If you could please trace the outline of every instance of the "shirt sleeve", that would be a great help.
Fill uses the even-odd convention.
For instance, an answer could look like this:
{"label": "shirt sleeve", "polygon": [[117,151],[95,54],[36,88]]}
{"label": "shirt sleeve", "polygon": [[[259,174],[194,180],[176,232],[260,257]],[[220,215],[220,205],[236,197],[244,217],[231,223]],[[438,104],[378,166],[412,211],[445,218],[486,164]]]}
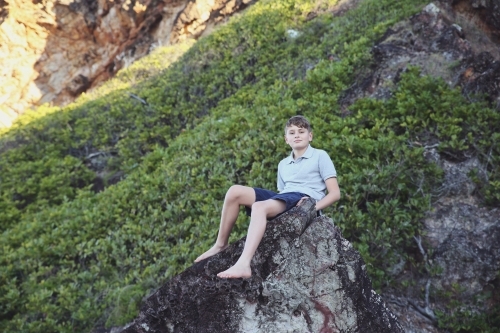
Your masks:
{"label": "shirt sleeve", "polygon": [[336,177],[337,177],[337,173],[333,163],[331,159],[328,154],[324,151],[321,151],[321,153],[319,157],[319,168],[320,174],[324,182],[325,181],[329,178]]}
{"label": "shirt sleeve", "polygon": [[283,190],[285,185],[283,179],[282,179],[280,171],[281,167],[281,163],[280,162],[278,166],[277,179],[277,186],[278,192],[284,191]]}

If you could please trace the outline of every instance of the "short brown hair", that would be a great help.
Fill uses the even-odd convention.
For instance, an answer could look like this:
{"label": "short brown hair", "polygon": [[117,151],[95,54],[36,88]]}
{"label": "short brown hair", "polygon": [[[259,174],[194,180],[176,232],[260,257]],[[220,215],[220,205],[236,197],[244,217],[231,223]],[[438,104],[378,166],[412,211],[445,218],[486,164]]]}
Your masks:
{"label": "short brown hair", "polygon": [[303,128],[311,132],[311,126],[307,119],[304,117],[300,115],[298,115],[290,118],[287,122],[285,126],[285,133],[286,135],[287,128],[292,126],[294,125],[300,128]]}

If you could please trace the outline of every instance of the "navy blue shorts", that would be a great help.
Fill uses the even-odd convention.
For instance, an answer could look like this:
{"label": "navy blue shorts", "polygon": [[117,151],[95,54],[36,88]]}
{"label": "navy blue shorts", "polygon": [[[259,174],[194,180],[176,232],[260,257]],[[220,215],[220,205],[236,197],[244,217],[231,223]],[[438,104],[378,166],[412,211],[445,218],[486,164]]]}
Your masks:
{"label": "navy blue shorts", "polygon": [[[297,202],[303,197],[309,197],[308,195],[298,192],[281,193],[277,193],[272,191],[260,188],[254,188],[255,193],[256,197],[256,202],[271,199],[283,201],[286,205],[285,210],[281,213],[276,216],[278,216],[291,209],[296,206]],[[251,207],[245,207],[247,215],[251,216]]]}

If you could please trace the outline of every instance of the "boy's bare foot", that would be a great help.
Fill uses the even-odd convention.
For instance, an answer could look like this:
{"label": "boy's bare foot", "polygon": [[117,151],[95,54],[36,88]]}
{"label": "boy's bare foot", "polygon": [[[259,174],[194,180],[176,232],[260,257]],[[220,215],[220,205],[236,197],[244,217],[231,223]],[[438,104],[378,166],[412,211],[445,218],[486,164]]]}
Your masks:
{"label": "boy's bare foot", "polygon": [[233,266],[228,269],[228,270],[218,273],[217,276],[221,278],[250,278],[252,274],[250,266],[245,265],[243,264],[239,264],[238,262]]}
{"label": "boy's bare foot", "polygon": [[228,245],[227,245],[220,247],[218,245],[214,245],[214,246],[204,253],[197,258],[196,258],[194,262],[199,262],[220,252],[227,248]]}

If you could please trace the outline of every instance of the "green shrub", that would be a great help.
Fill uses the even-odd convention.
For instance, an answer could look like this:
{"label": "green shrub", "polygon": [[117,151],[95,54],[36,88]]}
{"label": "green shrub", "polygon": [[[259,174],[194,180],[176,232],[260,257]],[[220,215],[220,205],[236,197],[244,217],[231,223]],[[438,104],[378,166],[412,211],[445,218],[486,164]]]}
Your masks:
{"label": "green shrub", "polygon": [[[235,183],[275,189],[276,165],[289,151],[282,137],[284,120],[295,114],[304,114],[314,124],[314,146],[328,151],[338,169],[342,200],[326,211],[361,252],[377,289],[389,283],[392,277],[389,273],[397,258],[406,258],[412,236],[421,232],[420,222],[442,180],[442,171],[424,158],[427,142],[438,142],[441,155],[459,159],[476,154],[484,164],[490,180],[474,177],[486,202],[496,204],[495,190],[498,180],[498,114],[483,105],[466,103],[458,91],[448,89],[443,81],[421,76],[417,69],[410,69],[396,86],[393,98],[386,101],[363,99],[350,106],[351,117],[342,113],[338,105],[339,95],[352,84],[355,75],[370,63],[370,48],[389,26],[417,11],[421,1],[367,0],[341,18],[326,14],[306,22],[306,14],[317,5],[314,1],[261,1],[212,35],[197,42],[169,68],[149,72],[149,65],[139,65],[137,74],[119,74],[116,81],[62,109],[41,108],[46,115],[35,119],[23,117],[16,127],[2,137],[3,149],[0,170],[13,173],[8,182],[1,181],[0,290],[0,330],[8,332],[88,332],[92,327],[124,324],[135,317],[140,299],[169,278],[183,270],[215,240],[222,202],[226,189]],[[121,171],[127,174],[121,182],[98,193],[89,190],[95,173]],[[99,151],[109,158],[101,171],[89,168],[88,155]],[[247,222],[242,215],[231,238],[232,242],[246,233]],[[285,36],[289,27],[302,33],[296,40]],[[18,188],[27,199],[21,204],[13,195]],[[338,60],[329,60],[333,53]]]}

